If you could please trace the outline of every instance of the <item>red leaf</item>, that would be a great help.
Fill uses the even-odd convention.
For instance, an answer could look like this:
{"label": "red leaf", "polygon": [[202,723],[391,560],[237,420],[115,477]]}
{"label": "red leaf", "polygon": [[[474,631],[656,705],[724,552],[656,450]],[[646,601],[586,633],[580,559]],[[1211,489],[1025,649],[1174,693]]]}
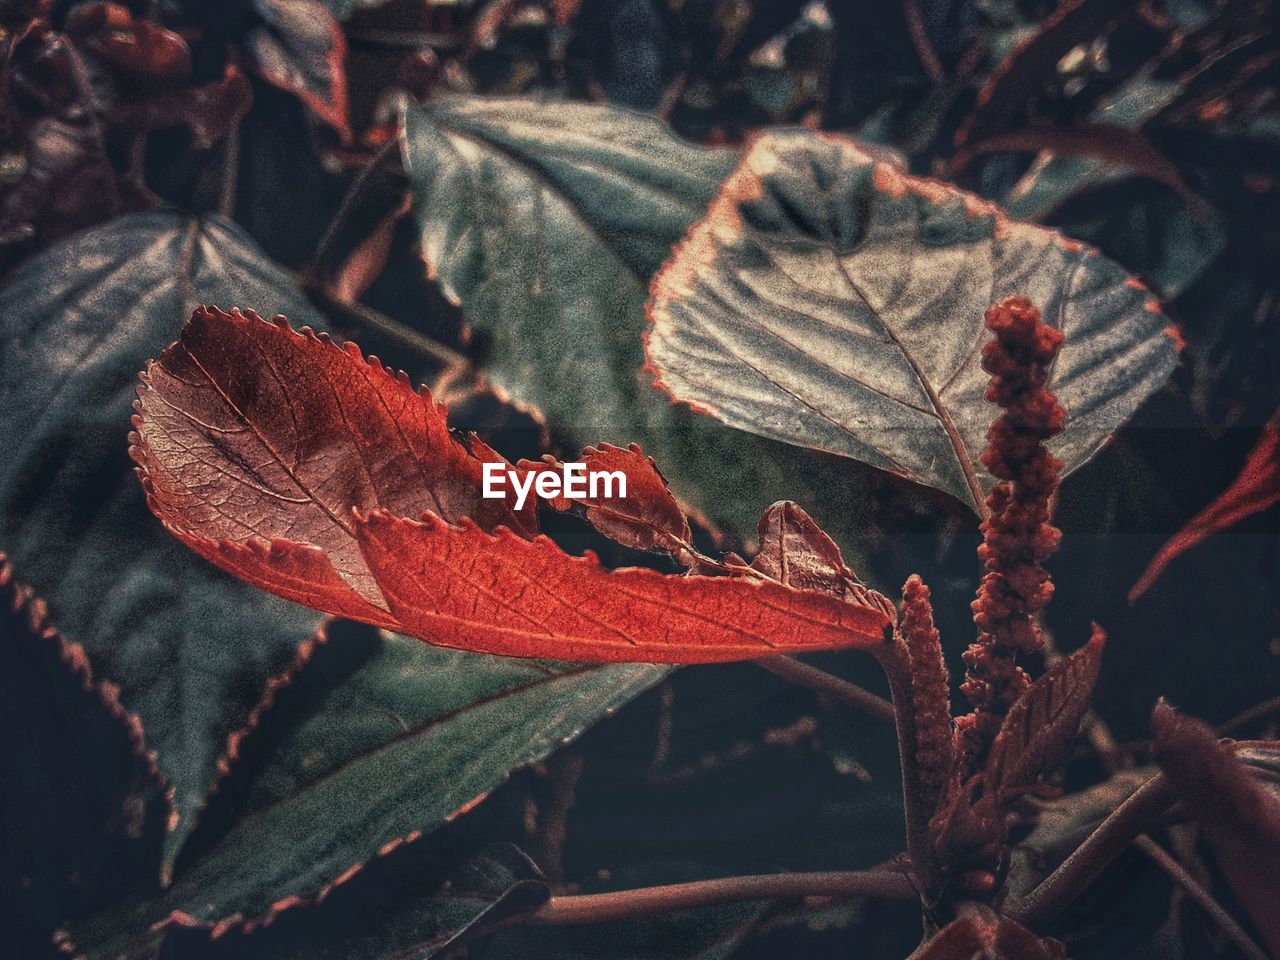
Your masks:
{"label": "red leaf", "polygon": [[[131,450],[152,510],[185,543],[227,571],[290,600],[409,633],[436,644],[505,655],[594,661],[707,662],[849,646],[875,650],[892,639],[891,620],[860,585],[849,600],[774,582],[742,564],[725,567],[720,576],[668,576],[649,570],[604,571],[594,557],[572,558],[545,538],[523,539],[537,530],[532,506],[515,513],[505,500],[482,498],[483,462],[508,463],[475,437],[469,450],[450,435],[443,408],[349,344],[344,348],[309,330],[292,331],[284,320],[201,307],[185,327],[181,339],[147,367],[139,393]],[[610,513],[603,504],[591,504],[604,531],[632,543],[689,531],[651,461],[635,449],[604,447],[586,452],[589,463],[624,465],[635,486],[635,503]],[[844,570],[837,551],[829,561]]]}
{"label": "red leaf", "polygon": [[1103,631],[1095,623],[1091,638],[1084,646],[1056,663],[1024,692],[1007,713],[993,742],[986,766],[984,778],[987,791],[1001,803],[1034,786],[1040,775],[1057,762],[1077,732],[1081,721],[1089,708],[1092,692],[1098,676],[1105,639]]}
{"label": "red leaf", "polygon": [[[570,500],[562,496],[546,501],[557,511],[568,511],[576,504],[584,505],[587,518],[599,532],[627,546],[639,549],[661,548],[674,552],[687,548],[691,537],[688,521],[650,457],[645,456],[636,443],[625,449],[602,442],[598,447],[585,447],[580,457],[588,471],[619,471],[625,475],[627,496],[623,498],[592,498]],[[559,465],[553,457],[546,456],[541,464],[522,460],[518,467],[531,471],[558,470]]]}
{"label": "red leaf", "polygon": [[1129,602],[1133,603],[1146,592],[1174,558],[1213,535],[1254,514],[1280,503],[1280,409],[1264,427],[1241,473],[1229,487],[1205,509],[1194,517],[1162,547],[1128,595]]}
{"label": "red leaf", "polygon": [[877,609],[746,577],[671,576],[645,569],[605,570],[593,554],[572,558],[544,536],[528,541],[502,529],[491,535],[465,519],[458,528],[429,513],[420,522],[377,511],[358,519],[357,533],[366,560],[402,630],[431,643],[502,655],[604,662],[705,663],[844,647],[876,650],[889,642],[890,621]]}
{"label": "red leaf", "polygon": [[1049,151],[1061,155],[1089,157],[1126,166],[1135,172],[1164,184],[1186,201],[1199,213],[1204,213],[1204,205],[1183,179],[1175,164],[1164,154],[1155,148],[1143,133],[1108,123],[1079,123],[1068,128],[1040,124],[988,137],[957,152],[952,162],[953,170],[964,169],[974,156],[996,152],[1032,152]]}
{"label": "red leaf", "polygon": [[448,433],[444,408],[372,359],[366,362],[352,343],[340,348],[324,335],[292,331],[282,317],[266,322],[254,313],[200,308],[186,325],[180,340],[147,366],[138,395],[131,450],[153,511],[179,539],[227,571],[289,599],[339,615],[391,626],[380,592],[365,564],[355,539],[351,511],[383,507],[413,517],[430,508],[453,520],[467,515],[488,528],[504,522],[528,534],[537,530],[532,507],[516,515],[504,501],[480,498],[482,463]]}
{"label": "red leaf", "polygon": [[1267,792],[1235,757],[1232,748],[1219,741],[1207,725],[1194,718],[1182,717],[1161,700],[1153,712],[1154,754],[1158,763],[1193,816],[1199,820],[1209,846],[1230,883],[1273,953],[1280,955],[1280,880],[1280,800]]}

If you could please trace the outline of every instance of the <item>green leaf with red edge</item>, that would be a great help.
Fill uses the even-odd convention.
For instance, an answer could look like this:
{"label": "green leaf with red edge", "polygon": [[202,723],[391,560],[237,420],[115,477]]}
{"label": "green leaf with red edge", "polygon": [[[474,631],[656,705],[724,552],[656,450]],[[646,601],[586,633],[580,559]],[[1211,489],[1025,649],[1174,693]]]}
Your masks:
{"label": "green leaf with red edge", "polygon": [[[674,576],[638,569],[604,571],[593,557],[573,558],[545,539],[523,539],[537,529],[531,513],[517,514],[506,500],[482,498],[481,460],[503,460],[475,438],[469,451],[449,434],[442,407],[356,350],[257,316],[198,309],[179,340],[144,372],[130,446],[151,508],[180,540],[230,572],[279,595],[338,615],[396,629],[440,645],[498,654],[605,662],[708,662],[850,646],[879,649],[891,621],[863,597],[854,602],[783,585],[743,568],[734,577]],[[650,502],[666,493],[655,473],[640,489]],[[627,454],[637,478],[653,469],[639,453]],[[622,529],[634,541],[635,524]]]}
{"label": "green leaf with red edge", "polygon": [[1024,295],[1067,337],[1048,384],[1070,414],[1064,430],[1050,446],[1067,473],[1085,463],[1144,398],[1166,380],[1177,360],[1177,346],[1158,307],[1140,283],[1094,251],[1044,228],[1012,222],[995,206],[946,184],[905,175],[844,138],[796,131],[762,135],[726,182],[706,218],[695,225],[653,283],[646,352],[657,383],[676,399],[739,429],[785,442],[834,452],[945,491],[976,510],[993,479],[977,463],[991,419],[980,355],[985,309],[1009,295]]}
{"label": "green leaf with red edge", "polygon": [[1153,711],[1153,754],[1179,796],[1199,823],[1217,862],[1272,952],[1280,954],[1280,915],[1275,908],[1280,899],[1280,800],[1253,779],[1230,745],[1221,743],[1206,723],[1180,715],[1161,700]]}
{"label": "green leaf with red edge", "polygon": [[331,892],[321,903],[279,913],[271,924],[247,932],[241,927],[217,930],[197,921],[167,923],[160,955],[205,960],[425,960],[438,955],[464,935],[492,926],[510,915],[534,909],[546,900],[550,891],[535,863],[511,843],[489,844],[460,862],[418,844],[405,846],[369,864],[360,874]]}
{"label": "green leaf with red edge", "polygon": [[0,440],[6,455],[0,466],[0,543],[19,577],[48,602],[50,616],[69,643],[82,647],[97,677],[118,686],[120,703],[144,726],[147,746],[173,791],[174,818],[164,854],[170,864],[195,822],[228,736],[245,722],[268,678],[284,668],[299,646],[313,637],[322,618],[237,583],[200,560],[156,525],[130,467],[124,444],[137,370],[175,337],[196,302],[244,297],[288,309],[304,323],[320,320],[283,270],[271,263],[241,229],[219,218],[194,218],[167,211],[125,216],[52,246],[11,273],[0,291]]}
{"label": "green leaf with red edge", "polygon": [[1039,777],[1059,761],[1078,732],[1079,726],[1090,705],[1093,689],[1100,670],[1105,634],[1095,625],[1091,638],[1084,646],[1058,661],[1028,688],[1009,710],[992,744],[984,774],[986,789],[1002,802],[1012,799],[1035,785]]}
{"label": "green leaf with red edge", "polygon": [[[382,863],[472,808],[516,770],[537,762],[650,687],[668,672],[666,668],[638,664],[600,667],[495,657],[444,649],[350,624],[338,627],[262,717],[262,727],[245,741],[245,766],[232,772],[237,781],[213,802],[232,823],[221,835],[203,836],[195,860],[180,862],[173,886],[159,899],[145,896],[71,926],[71,938],[90,958],[142,958],[169,925],[238,937],[318,900],[341,897],[347,883],[359,883],[362,865],[381,871]],[[419,923],[443,921],[444,914],[421,913]]]}
{"label": "green leaf with red edge", "polygon": [[48,930],[67,917],[112,902],[125,884],[156,885],[155,868],[168,810],[164,795],[166,786],[145,746],[139,724],[120,703],[115,686],[96,678],[83,648],[61,636],[48,618],[46,605],[16,578],[4,555],[0,553],[0,651],[5,662],[0,675],[0,782],[5,786],[0,793],[0,895],[6,907],[25,913]]}
{"label": "green leaf with red edge", "polygon": [[1132,604],[1150,588],[1169,564],[1181,554],[1212,536],[1225,530],[1244,519],[1280,503],[1280,410],[1264,427],[1239,476],[1219,497],[1194,517],[1160,549],[1129,593],[1128,600]]}
{"label": "green leaf with red edge", "polygon": [[[581,504],[587,518],[599,532],[622,544],[637,549],[664,549],[674,553],[689,546],[692,537],[688,520],[668,488],[652,457],[646,457],[638,445],[632,444],[626,449],[603,443],[583,450],[580,459],[588,473],[601,471],[622,473],[626,481],[626,497],[589,496],[574,500],[561,496],[547,500],[548,505],[561,512],[572,510],[575,504]],[[519,467],[528,471],[559,470],[561,465],[548,454],[541,463],[521,460]]]}

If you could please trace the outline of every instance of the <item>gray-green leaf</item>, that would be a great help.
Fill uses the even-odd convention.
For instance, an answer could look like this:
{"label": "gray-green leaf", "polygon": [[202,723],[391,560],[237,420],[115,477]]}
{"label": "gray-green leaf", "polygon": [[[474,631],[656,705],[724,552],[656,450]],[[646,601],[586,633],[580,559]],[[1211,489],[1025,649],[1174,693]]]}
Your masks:
{"label": "gray-green leaf", "polygon": [[177,910],[186,915],[186,924],[212,924],[227,917],[260,918],[282,900],[309,900],[374,857],[458,817],[506,779],[511,771],[541,760],[596,721],[618,709],[668,673],[667,668],[641,664],[599,667],[493,657],[431,646],[403,637],[374,635],[365,627],[332,630],[333,655],[355,658],[356,668],[324,691],[310,711],[285,726],[268,765],[255,775],[241,819],[193,864],[181,866],[173,886],[161,901],[146,900],[94,918],[72,931],[77,946],[95,958],[131,958],[146,944],[151,926]]}
{"label": "gray-green leaf", "polygon": [[489,99],[457,96],[409,107],[404,115],[406,164],[414,186],[422,250],[429,272],[462,308],[469,325],[492,338],[492,352],[484,364],[487,376],[513,398],[543,410],[557,434],[571,444],[638,442],[654,458],[679,499],[715,524],[749,542],[762,509],[775,500],[797,499],[850,551],[863,520],[866,475],[833,458],[735,432],[667,401],[643,370],[644,309],[649,281],[691,223],[700,218],[737,161],[737,153],[686,144],[654,117],[609,107],[549,101]]}
{"label": "gray-green leaf", "polygon": [[137,371],[174,339],[196,302],[212,302],[286,313],[299,325],[320,321],[287,275],[267,259],[237,226],[219,219],[199,220],[168,211],[130,215],[63,241],[22,265],[0,290],[0,520],[0,549],[8,553],[18,576],[47,600],[54,623],[70,641],[84,645],[97,674],[119,686],[121,702],[141,719],[148,745],[173,789],[175,820],[165,848],[169,865],[194,824],[228,735],[245,722],[268,677],[284,668],[299,644],[317,632],[321,616],[231,580],[175,541],[149,513],[125,449]]}
{"label": "gray-green leaf", "polygon": [[675,397],[739,429],[798,445],[831,451],[943,490],[976,509],[992,479],[977,462],[994,412],[984,398],[988,377],[981,368],[985,309],[1009,295],[1025,295],[1067,336],[1049,383],[1070,416],[1051,448],[1068,473],[1088,460],[1146,397],[1166,380],[1177,361],[1177,346],[1149,292],[1114,263],[1050,230],[1010,221],[993,206],[949,186],[904,175],[860,150],[852,140],[789,130],[760,138],[725,185],[713,206],[655,281],[647,353],[660,383]]}

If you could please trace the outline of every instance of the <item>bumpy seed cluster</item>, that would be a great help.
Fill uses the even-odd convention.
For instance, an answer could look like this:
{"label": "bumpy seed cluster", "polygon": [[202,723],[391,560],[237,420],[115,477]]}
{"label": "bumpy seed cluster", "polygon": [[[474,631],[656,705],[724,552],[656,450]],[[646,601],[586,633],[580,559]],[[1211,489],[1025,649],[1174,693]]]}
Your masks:
{"label": "bumpy seed cluster", "polygon": [[929,589],[918,575],[913,575],[904,583],[900,629],[909,652],[917,746],[917,764],[921,783],[929,792],[928,803],[936,801],[950,772],[953,749],[953,732],[949,695],[949,682],[938,631],[934,625]]}
{"label": "bumpy seed cluster", "polygon": [[1061,463],[1046,450],[1044,442],[1062,431],[1066,413],[1044,384],[1063,339],[1061,332],[1043,323],[1039,313],[1027,299],[1015,296],[992,307],[986,314],[986,326],[995,336],[982,350],[983,368],[992,375],[986,398],[1004,409],[989,430],[981,461],[999,481],[986,498],[990,516],[982,525],[983,543],[978,552],[986,569],[973,608],[979,637],[965,654],[966,680],[961,689],[975,709],[957,723],[967,754],[974,761],[985,753],[1004,715],[1029,683],[1027,676],[1015,663],[1015,656],[1037,651],[1043,643],[1035,617],[1052,596],[1053,586],[1042,563],[1057,549],[1061,532],[1050,524],[1052,498],[1058,486]]}

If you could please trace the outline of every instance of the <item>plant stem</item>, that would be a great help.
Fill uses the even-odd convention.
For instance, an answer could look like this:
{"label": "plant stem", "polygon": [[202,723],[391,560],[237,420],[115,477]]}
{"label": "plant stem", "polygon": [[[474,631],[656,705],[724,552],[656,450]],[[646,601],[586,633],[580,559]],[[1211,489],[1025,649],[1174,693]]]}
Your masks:
{"label": "plant stem", "polygon": [[1008,901],[1004,904],[1004,913],[1026,926],[1042,929],[1050,923],[1092,883],[1136,838],[1147,830],[1153,820],[1173,804],[1176,798],[1167,780],[1161,773],[1149,779],[1112,812],[1054,872],[1024,898]]}
{"label": "plant stem", "polygon": [[299,279],[311,300],[327,313],[336,314],[362,328],[373,331],[422,356],[438,363],[447,371],[455,374],[467,370],[471,364],[470,359],[460,352],[359,302],[345,303],[337,301],[317,285],[310,285]]}
{"label": "plant stem", "polygon": [[1280,695],[1261,702],[1233,717],[1216,728],[1217,736],[1228,736],[1240,728],[1249,726],[1274,714],[1280,713]]}
{"label": "plant stem", "polygon": [[233,219],[235,212],[240,156],[240,129],[238,125],[228,134],[223,147],[223,170],[218,207],[219,214],[228,219]]}
{"label": "plant stem", "polygon": [[907,845],[913,872],[921,889],[927,891],[931,889],[933,872],[928,830],[933,810],[925,800],[927,793],[921,783],[918,764],[918,748],[915,724],[914,697],[908,650],[900,635],[895,631],[893,642],[889,649],[877,656],[889,682],[893,703],[898,738]]}
{"label": "plant stem", "polygon": [[374,175],[384,162],[400,149],[400,138],[396,137],[390,140],[378,150],[363,169],[354,177],[337,210],[321,237],[306,273],[307,277],[319,281],[327,267],[326,262],[337,237]]}
{"label": "plant stem", "polygon": [[585,895],[555,896],[534,910],[511,918],[513,924],[561,925],[611,921],[737,901],[815,897],[849,898],[867,896],[903,900],[915,899],[916,891],[908,876],[891,869],[847,872],[818,872],[743,876]]}
{"label": "plant stem", "polygon": [[859,686],[827,672],[787,656],[777,656],[754,661],[758,667],[792,683],[809,688],[855,708],[866,714],[882,721],[893,722],[895,718],[893,703]]}
{"label": "plant stem", "polygon": [[1267,955],[1230,914],[1178,861],[1148,836],[1144,834],[1135,839],[1134,846],[1146,855],[1176,883],[1218,926],[1248,960],[1268,960]]}

